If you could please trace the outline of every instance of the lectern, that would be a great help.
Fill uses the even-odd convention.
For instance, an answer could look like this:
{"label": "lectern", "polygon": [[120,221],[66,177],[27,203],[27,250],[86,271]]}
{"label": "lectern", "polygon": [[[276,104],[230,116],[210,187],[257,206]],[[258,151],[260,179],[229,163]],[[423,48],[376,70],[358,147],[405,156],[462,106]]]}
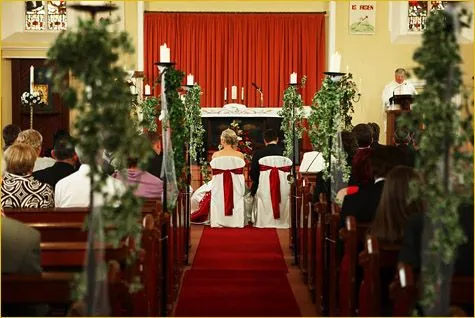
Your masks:
{"label": "lectern", "polygon": [[389,107],[386,111],[387,115],[386,138],[386,145],[393,145],[393,139],[394,133],[396,129],[396,122],[398,117],[402,114],[406,114],[410,113],[411,109],[411,105],[413,101],[413,96],[404,94],[405,95],[395,95],[389,99],[390,103]]}

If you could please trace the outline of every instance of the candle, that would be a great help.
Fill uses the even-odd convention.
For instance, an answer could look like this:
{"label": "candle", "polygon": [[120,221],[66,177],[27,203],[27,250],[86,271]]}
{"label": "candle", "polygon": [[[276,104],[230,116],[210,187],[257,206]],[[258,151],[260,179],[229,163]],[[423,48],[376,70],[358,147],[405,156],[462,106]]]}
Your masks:
{"label": "candle", "polygon": [[131,94],[135,95],[136,93],[137,95],[137,90],[136,86],[132,85],[130,85],[130,90]]}
{"label": "candle", "polygon": [[242,87],[241,96],[241,100],[244,101],[244,87]]}
{"label": "candle", "polygon": [[165,42],[161,47],[160,45],[160,62],[163,63],[169,63],[170,61],[170,50],[167,46]]}
{"label": "candle", "polygon": [[145,87],[145,91],[144,95],[147,96],[151,95],[151,88],[149,84],[146,84]]}
{"label": "candle", "polygon": [[194,83],[194,76],[192,74],[188,74],[187,77],[187,85],[192,86]]}
{"label": "candle", "polygon": [[290,84],[297,84],[297,74],[298,73],[294,72],[290,74]]}
{"label": "candle", "polygon": [[225,86],[224,91],[224,99],[226,102],[227,98],[227,89]]}
{"label": "candle", "polygon": [[330,60],[330,64],[329,71],[332,72],[340,72],[341,56],[338,52],[334,52],[336,53],[333,53]]}
{"label": "candle", "polygon": [[236,100],[237,98],[237,86],[234,86],[233,84],[232,89],[232,100]]}
{"label": "candle", "polygon": [[34,65],[30,66],[30,93],[33,93],[34,77],[34,66],[32,66]]}

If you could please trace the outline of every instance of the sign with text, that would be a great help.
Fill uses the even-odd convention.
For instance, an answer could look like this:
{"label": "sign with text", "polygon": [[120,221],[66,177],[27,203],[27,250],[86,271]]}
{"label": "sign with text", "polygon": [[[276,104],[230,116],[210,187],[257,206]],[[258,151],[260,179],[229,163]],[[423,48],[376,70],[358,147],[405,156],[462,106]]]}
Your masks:
{"label": "sign with text", "polygon": [[376,1],[350,1],[349,6],[349,24],[350,34],[375,34],[376,18]]}

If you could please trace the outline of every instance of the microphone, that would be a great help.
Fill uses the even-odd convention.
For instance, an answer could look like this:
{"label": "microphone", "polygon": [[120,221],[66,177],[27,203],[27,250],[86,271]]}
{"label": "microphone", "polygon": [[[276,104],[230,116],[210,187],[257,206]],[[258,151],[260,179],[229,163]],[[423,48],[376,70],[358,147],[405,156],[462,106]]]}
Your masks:
{"label": "microphone", "polygon": [[255,87],[257,91],[261,92],[261,88],[254,82],[251,83],[253,87]]}

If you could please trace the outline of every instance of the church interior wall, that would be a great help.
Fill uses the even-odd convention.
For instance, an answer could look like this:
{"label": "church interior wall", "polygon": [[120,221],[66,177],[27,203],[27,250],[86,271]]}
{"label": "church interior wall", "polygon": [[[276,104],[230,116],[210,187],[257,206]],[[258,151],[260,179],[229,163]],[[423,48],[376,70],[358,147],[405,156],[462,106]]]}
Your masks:
{"label": "church interior wall", "polygon": [[[381,101],[381,93],[385,85],[393,79],[394,68],[403,67],[411,71],[416,64],[412,61],[412,56],[415,50],[421,44],[415,43],[403,44],[391,42],[391,33],[389,29],[390,8],[388,2],[378,1],[376,9],[376,33],[372,35],[353,35],[349,33],[348,23],[349,17],[349,3],[345,1],[336,1],[336,50],[342,54],[341,69],[345,73],[347,65],[361,91],[362,96],[359,102],[355,104],[355,110],[353,124],[372,121],[379,124],[381,128],[381,142],[384,142],[385,115]],[[328,2],[324,1],[225,1],[162,1],[144,2],[144,11],[171,11],[178,12],[183,11],[202,12],[306,12],[327,11],[329,7]],[[118,14],[121,18],[121,28],[128,31],[136,48],[138,43],[137,12],[137,1],[117,1],[121,9]],[[11,122],[11,62],[7,59],[2,59],[2,126]],[[464,82],[473,87],[473,43],[461,44],[460,51],[463,61]],[[137,66],[137,53],[123,58],[121,62],[128,68],[133,68]],[[18,57],[31,57],[39,53],[38,49],[23,49],[13,52]],[[4,18],[10,16],[4,5],[2,16],[2,36],[12,32]],[[71,126],[74,121],[74,113],[71,113]],[[10,28],[19,28],[14,22]],[[34,42],[30,44],[31,48],[35,46]],[[329,32],[327,27],[327,38]]]}

